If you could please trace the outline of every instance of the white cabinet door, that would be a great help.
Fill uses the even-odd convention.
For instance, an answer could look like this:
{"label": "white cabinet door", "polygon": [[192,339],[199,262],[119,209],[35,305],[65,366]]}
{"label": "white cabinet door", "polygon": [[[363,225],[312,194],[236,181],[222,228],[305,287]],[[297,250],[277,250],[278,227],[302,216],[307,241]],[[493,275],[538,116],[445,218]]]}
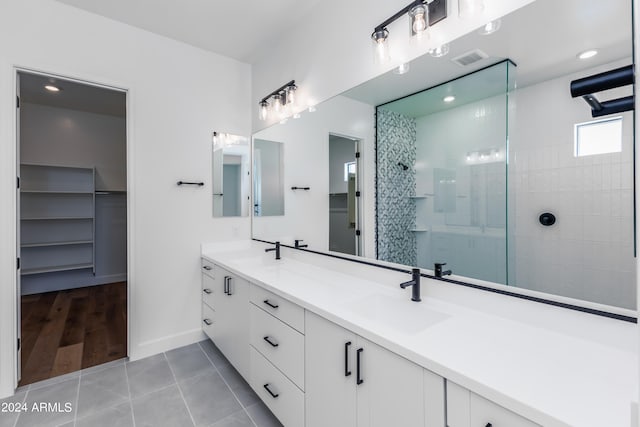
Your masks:
{"label": "white cabinet door", "polygon": [[306,427],[356,427],[356,387],[355,383],[356,369],[355,353],[356,335],[349,331],[306,310],[305,317],[305,409]]}
{"label": "white cabinet door", "polygon": [[215,288],[213,292],[215,300],[215,327],[213,331],[213,341],[227,358],[243,377],[248,378],[249,372],[249,327],[250,323],[249,316],[249,283],[223,269],[216,269]]}
{"label": "white cabinet door", "polygon": [[356,371],[357,383],[357,427],[385,427],[392,426],[415,427],[425,427],[425,421],[423,373],[423,368],[359,336],[356,352]]}

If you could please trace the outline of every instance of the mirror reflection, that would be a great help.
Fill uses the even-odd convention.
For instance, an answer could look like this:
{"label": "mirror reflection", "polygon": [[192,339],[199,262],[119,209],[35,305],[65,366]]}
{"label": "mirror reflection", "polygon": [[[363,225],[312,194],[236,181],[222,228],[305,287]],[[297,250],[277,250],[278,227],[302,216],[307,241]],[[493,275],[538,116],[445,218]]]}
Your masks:
{"label": "mirror reflection", "polygon": [[213,132],[212,170],[213,176],[212,182],[213,194],[213,217],[230,217],[245,216],[249,215],[250,199],[250,151],[249,138],[225,133]]}
{"label": "mirror reflection", "polygon": [[[304,178],[312,187],[308,195],[286,193],[287,211],[282,222],[265,224],[254,220],[254,237],[269,240],[304,239],[313,250],[352,253],[350,229],[356,231],[356,255],[435,270],[461,281],[506,285],[629,310],[636,309],[634,216],[633,111],[619,110],[598,116],[597,104],[571,95],[571,82],[632,64],[631,2],[567,1],[538,0],[491,24],[500,31],[487,33],[486,26],[451,43],[449,56],[436,58],[426,55],[411,62],[409,74],[386,73],[317,106],[317,111],[259,132],[255,137],[281,141],[292,156],[283,158],[289,168],[284,187]],[[355,211],[357,219],[353,228],[344,188],[333,190],[337,170],[349,161],[332,161],[331,135],[347,136],[358,143],[358,167],[354,182],[359,190]],[[632,84],[594,94],[601,102],[633,95]],[[340,243],[331,235],[345,237]],[[606,26],[607,32],[592,31]]]}
{"label": "mirror reflection", "polygon": [[283,158],[283,143],[261,139],[254,139],[254,216],[279,216],[284,215]]}

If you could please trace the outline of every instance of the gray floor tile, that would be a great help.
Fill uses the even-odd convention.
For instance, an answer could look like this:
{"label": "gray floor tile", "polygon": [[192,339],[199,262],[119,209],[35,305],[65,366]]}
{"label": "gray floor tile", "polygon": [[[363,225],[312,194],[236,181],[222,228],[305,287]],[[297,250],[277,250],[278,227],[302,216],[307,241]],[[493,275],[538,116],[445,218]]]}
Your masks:
{"label": "gray floor tile", "polygon": [[164,354],[159,354],[138,361],[127,363],[126,368],[130,387],[131,397],[133,398],[162,389],[176,382],[174,378]]}
{"label": "gray floor tile", "polygon": [[246,408],[246,409],[250,416],[258,427],[282,427],[282,425],[266,406],[264,403],[260,402]]}
{"label": "gray floor tile", "polygon": [[243,408],[217,372],[210,372],[205,374],[190,378],[179,382],[184,398],[197,426],[206,426],[223,419],[238,411]]}
{"label": "gray floor tile", "polygon": [[178,381],[198,375],[206,372],[215,370],[214,367],[198,344],[194,344],[173,350],[166,353],[166,357]]}
{"label": "gray floor tile", "polygon": [[75,371],[70,373],[55,377],[45,380],[30,384],[29,387],[29,391],[33,391],[42,388],[50,386],[54,384],[58,384],[66,381],[70,379],[78,378],[80,375],[80,371]]}
{"label": "gray floor tile", "polygon": [[84,369],[80,372],[82,376],[95,373],[103,370],[111,368],[116,366],[123,365],[128,361],[128,358],[123,358],[109,362]]}
{"label": "gray floor tile", "polygon": [[21,407],[18,408],[15,406],[24,402],[26,394],[26,392],[20,392],[8,398],[0,400],[0,404],[10,404],[6,408],[9,412],[0,413],[0,427],[13,427],[19,414],[22,409]]}
{"label": "gray floor tile", "polygon": [[80,389],[77,413],[78,418],[82,418],[97,412],[106,408],[115,406],[129,400],[129,393],[125,368],[125,364],[121,365],[86,375],[83,374],[80,380]]}
{"label": "gray floor tile", "polygon": [[193,426],[193,423],[181,395],[177,385],[173,385],[163,389],[132,400],[134,417],[136,427],[182,427]]}
{"label": "gray floor tile", "polygon": [[203,350],[214,364],[218,368],[231,364],[211,340],[206,340],[199,343],[199,344]]}
{"label": "gray floor tile", "polygon": [[241,410],[222,420],[210,426],[211,427],[254,427],[256,426],[244,410]]}
{"label": "gray floor tile", "polygon": [[[25,401],[30,412],[24,412],[20,414],[16,425],[17,427],[24,426],[30,427],[43,426],[57,426],[68,422],[74,419],[77,405],[77,397],[79,385],[79,377],[35,390],[29,391]],[[46,410],[38,411],[32,411],[34,403],[57,405],[57,407],[50,408]],[[70,404],[70,411],[66,413],[67,408],[66,404]]]}
{"label": "gray floor tile", "polygon": [[79,418],[76,422],[75,427],[110,427],[114,426],[121,427],[134,427],[131,403],[128,401],[124,403],[93,414],[83,418]]}
{"label": "gray floor tile", "polygon": [[258,396],[253,391],[248,383],[243,378],[234,367],[229,364],[217,368],[220,374],[228,384],[231,389],[237,396],[243,406],[246,407],[252,405],[260,400]]}

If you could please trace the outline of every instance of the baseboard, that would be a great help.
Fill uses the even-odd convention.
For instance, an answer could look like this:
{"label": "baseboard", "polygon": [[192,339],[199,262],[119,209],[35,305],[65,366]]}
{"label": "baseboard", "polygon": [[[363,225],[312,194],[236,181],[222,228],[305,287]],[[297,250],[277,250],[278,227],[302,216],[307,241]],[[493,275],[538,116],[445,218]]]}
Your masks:
{"label": "baseboard", "polygon": [[27,295],[86,287],[126,281],[128,276],[126,272],[117,274],[96,276],[82,272],[59,272],[55,273],[49,273],[31,276],[24,276],[21,280],[21,295]]}
{"label": "baseboard", "polygon": [[174,349],[195,343],[204,340],[206,337],[201,328],[198,328],[178,334],[171,335],[156,339],[142,342],[138,344],[131,343],[131,347],[129,353],[129,359],[133,361],[141,359]]}

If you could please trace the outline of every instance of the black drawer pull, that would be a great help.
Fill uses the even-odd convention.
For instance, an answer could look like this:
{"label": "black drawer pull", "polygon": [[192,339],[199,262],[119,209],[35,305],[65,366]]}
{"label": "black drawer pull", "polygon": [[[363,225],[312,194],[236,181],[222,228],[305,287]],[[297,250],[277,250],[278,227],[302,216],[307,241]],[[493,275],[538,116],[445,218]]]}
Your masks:
{"label": "black drawer pull", "polygon": [[230,278],[229,276],[226,276],[224,277],[223,290],[226,295],[228,295],[229,280]]}
{"label": "black drawer pull", "polygon": [[266,384],[262,385],[273,398],[276,398],[280,395],[277,393],[274,394],[271,390],[268,383]]}
{"label": "black drawer pull", "polygon": [[364,382],[361,376],[361,353],[363,352],[363,348],[361,348],[357,350],[357,384],[360,385]]}
{"label": "black drawer pull", "polygon": [[274,309],[276,309],[280,306],[276,304],[275,305],[273,304],[267,299],[268,300],[264,300],[263,303]]}
{"label": "black drawer pull", "polygon": [[275,343],[272,341],[271,340],[269,336],[265,336],[263,339],[273,347],[278,347],[279,345],[279,343]]}
{"label": "black drawer pull", "polygon": [[352,344],[350,340],[349,342],[345,343],[345,349],[344,347],[345,354],[344,352],[345,362],[345,377],[347,377],[351,375],[352,373],[349,369],[349,359],[348,361],[349,348],[351,345]]}
{"label": "black drawer pull", "polygon": [[212,325],[213,322],[209,319],[204,319],[203,322],[208,326]]}
{"label": "black drawer pull", "polygon": [[204,288],[203,291],[206,294],[212,294],[212,290],[208,288]]}
{"label": "black drawer pull", "polygon": [[227,282],[227,292],[226,292],[228,296],[232,296],[233,295],[231,291],[231,285],[232,277],[228,277]]}
{"label": "black drawer pull", "polygon": [[213,267],[207,265],[203,266],[203,270],[204,269],[208,271],[212,270],[212,268]]}

